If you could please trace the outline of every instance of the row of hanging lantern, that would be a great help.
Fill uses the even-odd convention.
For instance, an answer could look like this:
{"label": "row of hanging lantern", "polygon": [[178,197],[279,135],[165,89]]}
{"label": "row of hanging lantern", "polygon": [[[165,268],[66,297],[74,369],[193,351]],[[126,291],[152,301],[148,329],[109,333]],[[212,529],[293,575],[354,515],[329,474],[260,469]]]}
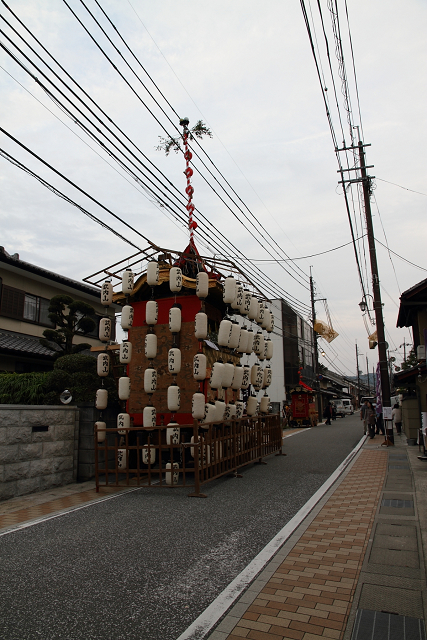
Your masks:
{"label": "row of hanging lantern", "polygon": [[[106,409],[108,404],[108,392],[104,387],[104,378],[109,374],[111,362],[109,352],[106,350],[98,355],[97,366],[97,372],[101,379],[101,388],[96,391],[95,407],[100,411],[100,419],[96,424],[98,442],[104,442],[106,435],[106,423],[102,419],[102,411]],[[126,297],[126,305],[122,308],[121,325],[124,331],[128,331],[131,327],[133,322],[134,309],[129,303],[129,295],[133,292],[134,280],[134,275],[130,269],[126,269],[123,273],[122,280],[122,290]],[[130,379],[126,374],[118,379],[118,395],[123,404],[123,411],[117,415],[117,425],[119,434],[123,436],[130,427],[130,416],[126,411],[126,402],[130,396]],[[99,331],[99,339],[107,344],[112,336],[112,323],[111,318],[105,317],[100,320]],[[132,355],[132,343],[124,338],[119,348],[119,363],[126,366],[130,363]],[[107,279],[101,287],[101,304],[108,309],[113,299],[113,287],[111,281]],[[126,466],[125,451],[120,450],[120,459],[119,466]]]}
{"label": "row of hanging lantern", "polygon": [[[202,341],[208,337],[208,322],[204,307],[204,301],[208,294],[208,274],[201,271],[197,276],[196,285],[196,295],[202,299],[202,310],[195,316],[195,334],[200,342],[199,353],[194,356],[193,367],[193,377],[201,383],[201,390],[193,395],[192,410],[193,418],[209,422],[220,422],[234,417],[239,418],[243,415],[244,403],[240,400],[225,403],[227,391],[231,388],[235,395],[248,388],[251,383],[256,390],[267,389],[272,380],[270,364],[263,370],[258,363],[251,368],[248,364],[244,365],[239,364],[235,365],[231,359],[225,363],[220,359],[213,364],[210,380],[210,388],[216,391],[217,400],[206,403],[202,385],[206,377],[206,356],[202,353]],[[251,328],[241,327],[237,321],[230,318],[227,313],[220,324],[218,334],[218,344],[240,354],[247,354],[256,353],[259,360],[271,360],[273,353],[273,344],[270,338],[265,339],[261,330],[255,334]],[[225,278],[223,290],[223,299],[225,304],[243,316],[255,321],[261,327],[271,334],[274,327],[274,316],[264,303],[247,291],[232,277]],[[255,415],[257,407],[257,397],[251,395],[248,399],[246,410],[248,415]],[[266,393],[261,401],[260,410],[264,413],[268,413],[269,399]]]}
{"label": "row of hanging lantern", "polygon": [[[256,392],[264,388],[265,392],[260,403],[260,413],[267,413],[270,400],[266,391],[272,380],[271,369],[269,364],[263,369],[260,363],[265,360],[270,361],[273,355],[273,343],[270,338],[265,338],[261,330],[265,329],[270,334],[274,329],[274,317],[272,313],[264,303],[256,298],[231,276],[225,279],[223,287],[223,300],[227,307],[227,312],[219,327],[218,336],[218,344],[229,349],[236,349],[238,353],[249,356],[252,352],[257,356],[258,362],[251,367],[247,364],[242,367],[242,382],[238,373],[232,388],[247,390],[250,384]],[[251,392],[247,400],[246,407],[246,414],[250,416],[256,414],[258,403],[257,396]],[[228,316],[228,304],[232,310],[231,314],[238,312],[244,319],[243,326]],[[246,319],[258,324],[259,329],[255,333],[250,326],[246,329]],[[228,368],[228,364],[218,363],[214,364],[214,369],[221,370],[217,376],[221,376],[222,367]]]}

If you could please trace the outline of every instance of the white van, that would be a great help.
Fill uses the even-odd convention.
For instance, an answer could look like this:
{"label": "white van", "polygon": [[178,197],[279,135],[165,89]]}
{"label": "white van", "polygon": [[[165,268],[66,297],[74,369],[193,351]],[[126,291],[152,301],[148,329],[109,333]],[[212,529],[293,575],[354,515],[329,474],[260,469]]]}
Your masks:
{"label": "white van", "polygon": [[354,408],[352,404],[351,405],[351,400],[346,398],[344,398],[339,401],[343,404],[345,413],[347,415],[353,415],[354,413]]}

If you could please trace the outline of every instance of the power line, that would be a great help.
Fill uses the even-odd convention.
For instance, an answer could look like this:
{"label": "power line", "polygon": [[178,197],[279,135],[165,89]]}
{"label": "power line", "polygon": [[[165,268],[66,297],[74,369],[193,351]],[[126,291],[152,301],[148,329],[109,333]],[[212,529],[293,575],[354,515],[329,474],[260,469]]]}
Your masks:
{"label": "power line", "polygon": [[404,190],[415,193],[420,195],[427,196],[427,194],[425,193],[416,191],[402,186],[392,182],[376,177],[375,179],[398,187]]}

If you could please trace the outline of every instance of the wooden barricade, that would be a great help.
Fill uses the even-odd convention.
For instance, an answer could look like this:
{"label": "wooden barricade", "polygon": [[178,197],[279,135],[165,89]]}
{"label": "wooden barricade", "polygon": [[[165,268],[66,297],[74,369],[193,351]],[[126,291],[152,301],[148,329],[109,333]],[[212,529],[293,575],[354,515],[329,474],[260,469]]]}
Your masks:
{"label": "wooden barricade", "polygon": [[[200,491],[201,485],[227,474],[237,474],[238,469],[252,462],[261,462],[264,457],[282,451],[282,431],[278,414],[246,417],[221,423],[207,423],[200,427],[197,421],[188,425],[179,425],[179,431],[167,426],[157,426],[153,429],[138,427],[126,429],[106,429],[95,433],[95,466],[96,492],[102,486],[134,486],[152,488],[162,488],[191,487],[195,490],[189,496],[205,497]],[[97,440],[105,433],[105,438],[102,443]]]}

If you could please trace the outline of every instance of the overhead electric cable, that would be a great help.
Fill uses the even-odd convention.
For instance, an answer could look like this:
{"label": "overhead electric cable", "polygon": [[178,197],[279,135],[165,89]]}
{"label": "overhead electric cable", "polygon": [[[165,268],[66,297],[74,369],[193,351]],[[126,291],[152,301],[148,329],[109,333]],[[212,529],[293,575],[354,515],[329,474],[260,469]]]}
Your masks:
{"label": "overhead electric cable", "polygon": [[[277,247],[284,253],[283,250],[272,237],[268,233],[260,222],[249,209],[241,199],[218,169],[195,137],[192,143],[196,143],[214,166],[229,187],[254,219],[256,223],[254,223],[245,216],[248,221],[255,230],[269,246],[273,248],[270,241],[265,238],[259,231],[260,226]],[[62,0],[101,52],[143,105],[160,125],[160,121],[154,116],[152,112],[105,52],[94,37],[71,8],[66,0]],[[172,121],[152,95],[118,49],[111,40],[95,17],[85,4],[83,0],[79,0],[113,47],[150,95],[175,129],[179,131],[179,137],[181,133]],[[200,171],[195,167],[201,176],[232,214],[265,250],[265,247],[259,239],[255,237],[243,222],[208,181]],[[245,215],[239,205],[234,201],[214,175],[209,169],[191,145],[189,145],[205,168],[242,214]],[[281,265],[288,275],[296,280],[300,285],[309,290],[309,286],[299,281],[296,276],[291,273]],[[308,283],[308,276],[296,265],[305,277]],[[166,129],[162,127],[166,134],[170,136]],[[292,270],[296,273],[295,269]]]}

